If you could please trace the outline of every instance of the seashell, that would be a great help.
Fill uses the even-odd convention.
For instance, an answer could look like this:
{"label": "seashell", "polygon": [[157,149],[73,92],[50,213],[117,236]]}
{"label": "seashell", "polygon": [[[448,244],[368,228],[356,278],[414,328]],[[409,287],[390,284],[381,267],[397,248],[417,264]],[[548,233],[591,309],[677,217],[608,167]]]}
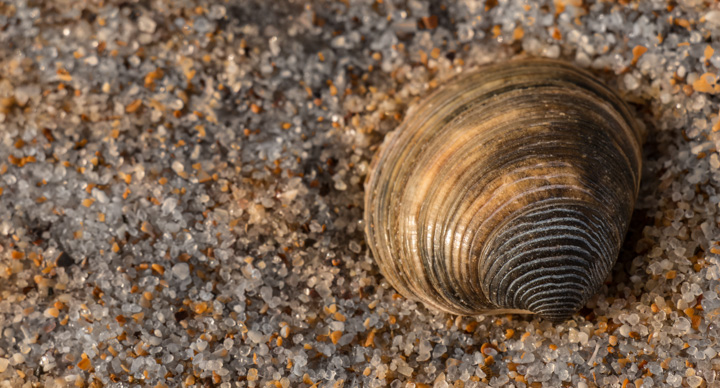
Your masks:
{"label": "seashell", "polygon": [[492,65],[451,80],[409,110],[403,123],[387,137],[373,160],[366,183],[365,212],[367,241],[383,275],[400,294],[446,312],[461,315],[492,313],[535,313],[554,322],[568,319],[598,291],[618,256],[631,216],[639,188],[643,131],[624,102],[612,90],[585,71],[559,61],[533,59]]}

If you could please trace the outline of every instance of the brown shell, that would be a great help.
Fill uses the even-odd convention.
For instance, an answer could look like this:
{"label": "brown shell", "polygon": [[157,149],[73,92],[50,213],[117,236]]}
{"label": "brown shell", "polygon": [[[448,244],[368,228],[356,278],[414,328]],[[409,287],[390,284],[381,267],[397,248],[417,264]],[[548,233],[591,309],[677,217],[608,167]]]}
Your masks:
{"label": "brown shell", "polygon": [[385,278],[403,295],[443,311],[463,315],[497,312],[532,312],[553,320],[565,320],[582,307],[603,283],[617,257],[630,220],[639,187],[641,164],[641,131],[627,106],[615,93],[587,72],[564,62],[545,60],[525,60],[489,66],[451,80],[409,110],[402,125],[387,137],[374,160],[366,182],[365,213],[367,241]]}

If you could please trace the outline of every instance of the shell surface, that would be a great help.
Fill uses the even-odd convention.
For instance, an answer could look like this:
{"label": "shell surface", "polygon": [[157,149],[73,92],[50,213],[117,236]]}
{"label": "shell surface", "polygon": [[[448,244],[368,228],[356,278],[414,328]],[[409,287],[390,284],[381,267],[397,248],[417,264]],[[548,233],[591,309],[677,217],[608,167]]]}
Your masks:
{"label": "shell surface", "polygon": [[446,312],[468,315],[497,312],[536,313],[555,321],[568,319],[596,293],[615,262],[627,230],[639,188],[642,134],[626,104],[611,90],[587,72],[562,62],[545,60],[525,60],[489,66],[451,80],[409,110],[401,126],[388,135],[374,159],[366,182],[365,213],[367,241],[384,276],[400,294]]}

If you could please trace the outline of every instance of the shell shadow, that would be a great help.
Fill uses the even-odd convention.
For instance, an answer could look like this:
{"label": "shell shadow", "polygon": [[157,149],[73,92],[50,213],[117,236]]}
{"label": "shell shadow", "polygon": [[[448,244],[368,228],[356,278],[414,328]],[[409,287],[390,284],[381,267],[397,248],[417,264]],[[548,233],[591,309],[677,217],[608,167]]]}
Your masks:
{"label": "shell shadow", "polygon": [[[637,201],[626,236],[618,257],[604,285],[599,294],[609,300],[635,298],[640,299],[643,288],[633,287],[632,277],[639,277],[642,282],[648,276],[643,265],[638,265],[635,259],[645,254],[651,247],[642,244],[644,226],[654,225],[657,202],[649,199],[657,197],[662,171],[658,171],[658,161],[662,155],[656,140],[656,130],[650,125],[649,120],[644,120],[648,128],[648,136],[643,148],[643,166],[640,190]],[[639,113],[643,110],[643,106],[634,106]],[[587,306],[581,313],[588,312]]]}
{"label": "shell shadow", "polygon": [[[648,275],[645,270],[644,261],[637,262],[636,258],[641,257],[653,247],[642,242],[644,227],[655,224],[655,214],[658,206],[656,198],[659,191],[660,177],[663,172],[659,163],[662,153],[657,137],[657,131],[652,124],[651,114],[643,103],[630,103],[634,110],[638,112],[647,128],[647,138],[643,146],[643,164],[640,189],[636,203],[625,238],[617,259],[601,288],[571,319],[584,319],[592,322],[596,319],[598,311],[596,306],[597,300],[604,299],[611,304],[615,301],[620,299],[630,302],[640,299],[643,291],[643,287],[633,287],[634,283],[632,277],[636,277],[635,281],[645,285]],[[531,321],[539,318],[533,314],[518,314],[515,319],[526,321]]]}

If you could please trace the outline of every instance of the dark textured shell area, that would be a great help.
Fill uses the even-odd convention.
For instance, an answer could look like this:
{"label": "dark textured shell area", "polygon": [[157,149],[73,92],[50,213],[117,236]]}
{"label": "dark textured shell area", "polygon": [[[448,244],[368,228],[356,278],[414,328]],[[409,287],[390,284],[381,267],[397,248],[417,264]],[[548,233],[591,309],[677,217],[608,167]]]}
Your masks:
{"label": "dark textured shell area", "polygon": [[494,312],[532,312],[553,320],[565,320],[585,304],[602,284],[616,259],[626,233],[638,191],[641,166],[641,133],[626,105],[613,91],[585,71],[559,61],[524,60],[490,66],[454,78],[409,110],[402,125],[387,137],[374,160],[366,184],[365,212],[367,240],[382,273],[398,292],[442,311],[464,315]]}

